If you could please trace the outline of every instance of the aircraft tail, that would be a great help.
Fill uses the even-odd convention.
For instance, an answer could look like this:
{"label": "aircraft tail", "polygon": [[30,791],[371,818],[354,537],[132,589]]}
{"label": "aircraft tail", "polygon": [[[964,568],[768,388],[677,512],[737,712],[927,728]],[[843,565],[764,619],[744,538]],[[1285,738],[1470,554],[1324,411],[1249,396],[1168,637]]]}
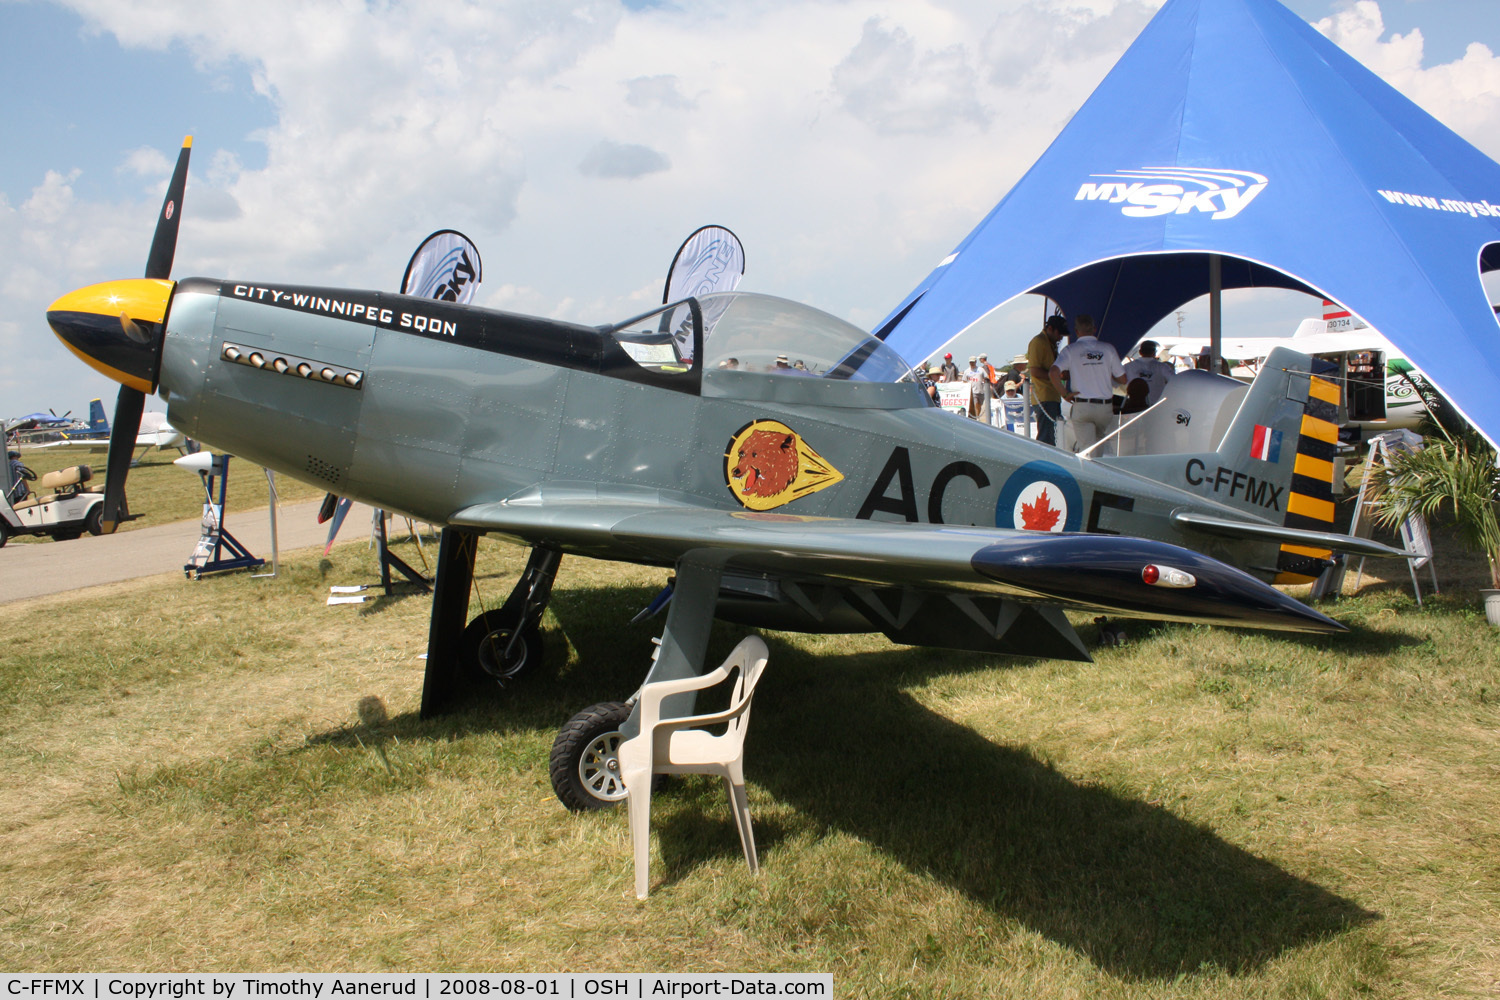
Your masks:
{"label": "aircraft tail", "polygon": [[[1210,471],[1206,465],[1195,488],[1228,505],[1241,507],[1292,529],[1317,532],[1334,531],[1335,505],[1333,494],[1335,459],[1338,448],[1338,410],[1342,393],[1337,380],[1314,373],[1316,364],[1309,356],[1279,347],[1270,354],[1215,453],[1216,467]],[[1279,549],[1275,584],[1312,583],[1328,565],[1333,551],[1319,545],[1283,543]]]}
{"label": "aircraft tail", "polygon": [[100,399],[96,398],[90,401],[89,412],[90,416],[88,428],[89,432],[95,432],[109,434],[110,426],[104,408]]}

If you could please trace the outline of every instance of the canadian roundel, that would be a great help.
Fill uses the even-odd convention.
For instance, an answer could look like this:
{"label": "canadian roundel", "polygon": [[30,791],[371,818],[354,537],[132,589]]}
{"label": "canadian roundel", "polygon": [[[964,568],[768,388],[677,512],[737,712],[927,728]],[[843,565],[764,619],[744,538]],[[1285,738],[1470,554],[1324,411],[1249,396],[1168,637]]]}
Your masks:
{"label": "canadian roundel", "polygon": [[1063,468],[1051,462],[1035,461],[1018,468],[1006,481],[997,500],[996,527],[1049,532],[1078,531],[1082,522],[1082,497],[1076,482]]}

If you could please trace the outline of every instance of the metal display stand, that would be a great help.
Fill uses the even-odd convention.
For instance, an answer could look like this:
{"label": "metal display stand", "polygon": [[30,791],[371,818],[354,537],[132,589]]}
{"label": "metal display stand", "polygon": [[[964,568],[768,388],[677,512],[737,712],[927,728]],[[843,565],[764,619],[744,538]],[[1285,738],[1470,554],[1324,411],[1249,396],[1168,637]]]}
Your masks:
{"label": "metal display stand", "polygon": [[[190,457],[198,461],[186,466],[199,472],[205,486],[204,533],[191,561],[183,566],[185,574],[189,579],[197,579],[206,573],[257,568],[265,564],[265,560],[254,556],[224,528],[224,517],[229,462],[232,455],[209,455],[205,460],[196,455]],[[215,480],[218,484],[218,499],[214,499]],[[226,548],[230,553],[227,557],[223,554]],[[180,458],[177,464],[186,464]]]}
{"label": "metal display stand", "polygon": [[[1371,538],[1374,525],[1374,516],[1369,503],[1371,483],[1376,470],[1389,465],[1392,452],[1416,450],[1422,446],[1420,437],[1408,431],[1388,431],[1370,439],[1360,487],[1349,533],[1360,538]],[[1429,533],[1425,518],[1414,514],[1400,524],[1399,532],[1407,557],[1407,564],[1417,604],[1421,608],[1422,598],[1417,570],[1426,568],[1430,574],[1433,594],[1440,593]],[[1313,598],[1340,594],[1348,562],[1342,561],[1321,577],[1312,592]],[[1355,590],[1360,587],[1366,557],[1361,556],[1356,572]]]}
{"label": "metal display stand", "polygon": [[374,531],[381,569],[381,583],[387,596],[391,596],[393,586],[400,584],[400,580],[393,581],[391,572],[393,568],[403,576],[406,582],[418,587],[425,593],[431,592],[431,582],[398,556],[389,551],[385,512],[377,508],[374,512],[375,527]]}
{"label": "metal display stand", "polygon": [[272,553],[271,568],[271,573],[254,574],[251,578],[273,578],[277,576],[279,571],[279,553],[277,519],[278,495],[275,483],[275,472],[268,468],[263,470],[267,478],[269,499],[269,523]]}

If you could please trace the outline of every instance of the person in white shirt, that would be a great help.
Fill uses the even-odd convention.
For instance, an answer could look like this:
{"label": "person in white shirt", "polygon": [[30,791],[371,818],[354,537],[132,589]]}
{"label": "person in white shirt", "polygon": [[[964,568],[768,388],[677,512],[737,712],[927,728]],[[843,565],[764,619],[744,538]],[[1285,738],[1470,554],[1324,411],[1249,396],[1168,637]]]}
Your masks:
{"label": "person in white shirt", "polygon": [[981,394],[982,373],[977,366],[977,356],[970,356],[968,360],[968,368],[961,372],[962,379],[970,385],[970,401],[967,415],[972,419],[977,419],[980,415],[982,399]]}
{"label": "person in white shirt", "polygon": [[1156,342],[1148,340],[1141,343],[1138,353],[1139,357],[1124,366],[1127,383],[1137,378],[1143,379],[1150,389],[1146,401],[1148,406],[1154,404],[1161,399],[1167,383],[1175,372],[1174,367],[1169,363],[1159,360],[1157,356],[1158,346]]}
{"label": "person in white shirt", "polygon": [[[1082,314],[1075,319],[1075,340],[1060,352],[1049,373],[1050,380],[1071,406],[1069,421],[1074,433],[1074,452],[1083,451],[1110,432],[1114,419],[1112,400],[1114,385],[1124,385],[1127,379],[1117,351],[1111,344],[1098,340],[1091,317]],[[1064,386],[1064,373],[1069,377]]]}

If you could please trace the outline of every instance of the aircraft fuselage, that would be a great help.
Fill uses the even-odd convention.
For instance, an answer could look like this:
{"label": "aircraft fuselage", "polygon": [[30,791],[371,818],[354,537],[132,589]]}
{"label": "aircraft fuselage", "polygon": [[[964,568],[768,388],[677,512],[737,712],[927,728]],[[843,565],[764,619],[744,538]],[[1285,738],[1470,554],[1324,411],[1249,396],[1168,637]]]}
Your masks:
{"label": "aircraft fuselage", "polygon": [[[1185,545],[1242,565],[1273,564],[1275,545],[1187,536],[1169,517],[1184,507],[1243,518],[1245,513],[1214,501],[1214,489],[1234,490],[1235,476],[1183,460],[1184,476],[1197,474],[1205,497],[929,408],[913,384],[857,385],[729,371],[669,375],[635,364],[608,333],[595,328],[379,292],[187,278],[176,286],[165,335],[160,380],[172,425],[194,438],[335,492],[439,524],[471,504],[553,491],[619,487],[729,509],[749,508],[819,516],[1127,534]],[[761,501],[740,475],[747,428],[769,422],[789,431],[830,470],[813,488]],[[752,473],[764,494],[775,467]]]}

